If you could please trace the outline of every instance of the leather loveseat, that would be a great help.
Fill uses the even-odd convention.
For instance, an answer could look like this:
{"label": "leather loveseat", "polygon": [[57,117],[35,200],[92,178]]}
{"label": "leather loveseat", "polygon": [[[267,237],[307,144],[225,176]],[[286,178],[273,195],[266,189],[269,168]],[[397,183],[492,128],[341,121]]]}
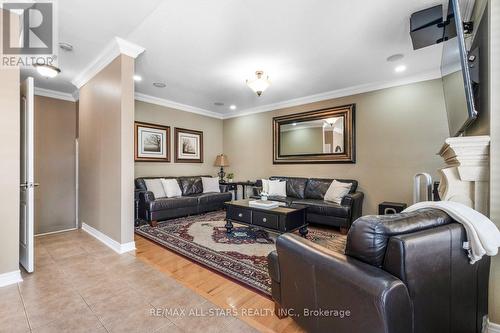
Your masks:
{"label": "leather loveseat", "polygon": [[[466,233],[462,225],[454,221],[443,211],[432,209],[425,209],[414,212],[380,216],[365,216],[354,222],[348,234],[345,255],[334,252],[293,234],[280,235],[276,242],[277,250],[268,256],[270,274],[272,278],[272,295],[279,315],[290,314],[308,332],[367,333],[479,333],[485,316],[488,312],[488,286],[490,258],[486,257],[471,265],[462,244],[466,239]],[[317,316],[303,316],[303,311],[321,310]],[[335,309],[339,312],[326,312]]]}
{"label": "leather loveseat", "polygon": [[[324,196],[333,180],[334,179],[308,178],[291,177],[271,176],[269,180],[279,180],[286,181],[286,197],[276,196],[269,196],[269,200],[299,204],[307,206],[307,222],[331,226],[340,227],[342,233],[346,234],[353,221],[354,221],[362,215],[362,207],[364,196],[362,192],[357,191],[358,183],[356,180],[342,179],[336,179],[337,181],[352,184],[349,194],[344,197],[340,204],[324,201]],[[254,199],[258,197],[258,193],[262,188],[262,180],[257,180],[253,195]]]}
{"label": "leather loveseat", "polygon": [[[190,176],[188,177],[143,177],[135,179],[135,185],[139,198],[139,210],[138,212],[139,218],[148,222],[153,225],[158,221],[196,214],[223,209],[224,203],[232,200],[232,194],[228,192],[225,186],[221,186],[221,193],[203,193],[203,187],[201,177],[211,177],[209,176]],[[155,198],[153,193],[147,190],[144,179],[154,179],[157,178],[175,178],[178,182],[183,196],[170,198]]]}

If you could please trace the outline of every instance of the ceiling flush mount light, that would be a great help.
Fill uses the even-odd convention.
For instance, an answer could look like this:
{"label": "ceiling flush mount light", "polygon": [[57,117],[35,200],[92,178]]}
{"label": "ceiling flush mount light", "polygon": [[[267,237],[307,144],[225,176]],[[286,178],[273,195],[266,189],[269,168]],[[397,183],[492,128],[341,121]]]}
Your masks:
{"label": "ceiling flush mount light", "polygon": [[142,77],[138,75],[134,75],[133,77],[134,81],[138,82],[142,81]]}
{"label": "ceiling flush mount light", "polygon": [[405,71],[406,70],[406,66],[404,65],[400,65],[394,68],[395,72],[400,73]]}
{"label": "ceiling flush mount light", "polygon": [[232,110],[236,110],[237,106],[236,108],[236,105],[230,105],[229,109],[230,108]]}
{"label": "ceiling flush mount light", "polygon": [[54,66],[45,64],[37,64],[33,65],[36,69],[38,73],[42,76],[46,78],[53,78],[58,75],[61,71],[60,69]]}
{"label": "ceiling flush mount light", "polygon": [[256,78],[254,79],[249,80],[251,79],[246,80],[247,85],[259,96],[268,88],[270,84],[269,77],[264,75],[264,71],[257,71],[255,72]]}
{"label": "ceiling flush mount light", "polygon": [[165,88],[166,86],[166,84],[162,82],[154,82],[153,85],[154,86],[158,88]]}

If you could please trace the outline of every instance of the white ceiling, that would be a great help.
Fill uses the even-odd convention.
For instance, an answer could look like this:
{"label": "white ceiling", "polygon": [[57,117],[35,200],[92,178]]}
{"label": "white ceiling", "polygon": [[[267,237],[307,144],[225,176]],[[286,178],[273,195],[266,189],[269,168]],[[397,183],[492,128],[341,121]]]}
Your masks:
{"label": "white ceiling", "polygon": [[[72,43],[74,52],[59,51],[59,63],[62,73],[54,79],[43,79],[31,70],[23,70],[23,76],[33,75],[37,87],[70,93],[77,89],[69,82],[89,65],[116,35],[144,47],[146,51],[136,60],[136,74],[142,75],[143,81],[136,83],[136,92],[226,115],[230,114],[229,105],[237,105],[236,113],[263,108],[267,105],[353,87],[382,84],[438,75],[441,58],[441,47],[437,45],[413,51],[409,34],[409,17],[413,12],[438,4],[444,4],[447,0],[381,0],[377,1],[359,0],[254,0],[250,1],[220,0],[152,0],[132,1],[116,0],[96,1],[59,0],[59,41]],[[253,77],[255,70],[264,70],[273,84],[259,98],[246,86],[245,79]],[[386,62],[386,57],[400,52],[406,56],[397,63]],[[399,64],[407,65],[405,73],[394,73],[394,67]],[[151,84],[156,81],[166,82],[166,88],[158,89]],[[215,106],[213,102],[224,102],[225,106]]]}

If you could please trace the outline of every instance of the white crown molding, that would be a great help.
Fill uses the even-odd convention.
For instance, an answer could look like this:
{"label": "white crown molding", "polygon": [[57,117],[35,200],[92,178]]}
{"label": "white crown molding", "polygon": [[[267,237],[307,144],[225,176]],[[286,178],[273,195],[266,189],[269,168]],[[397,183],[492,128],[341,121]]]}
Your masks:
{"label": "white crown molding", "polygon": [[119,254],[122,254],[136,249],[134,241],[122,244],[114,240],[100,231],[92,227],[85,223],[82,223],[82,230],[83,230],[91,235]]}
{"label": "white crown molding", "polygon": [[229,113],[223,115],[223,119],[227,119],[249,115],[259,113],[267,112],[290,107],[312,103],[330,99],[338,98],[348,96],[384,89],[399,86],[435,79],[441,78],[441,74],[439,70],[432,71],[409,77],[400,80],[380,82],[364,84],[313,95],[297,98],[247,109],[242,110],[238,112]]}
{"label": "white crown molding", "polygon": [[486,332],[489,333],[500,333],[500,324],[497,324],[492,322],[488,320],[487,323],[487,327]]}
{"label": "white crown molding", "polygon": [[9,285],[18,283],[23,281],[20,270],[16,270],[16,271],[9,272],[1,274],[0,275],[0,287],[8,286]]}
{"label": "white crown molding", "polygon": [[79,91],[77,88],[72,94],[73,97],[75,101],[78,101],[79,99]]}
{"label": "white crown molding", "polygon": [[35,95],[47,97],[57,99],[73,102],[77,101],[76,100],[72,94],[68,93],[61,92],[53,90],[45,89],[37,87],[35,87],[35,92],[34,90]]}
{"label": "white crown molding", "polygon": [[167,107],[183,111],[189,112],[206,116],[219,119],[223,119],[223,114],[211,111],[196,107],[180,103],[169,100],[135,92],[135,99],[140,101],[158,105]]}
{"label": "white crown molding", "polygon": [[441,78],[440,70],[436,70],[394,81],[390,81],[373,83],[360,85],[308,96],[288,100],[280,102],[242,110],[236,112],[225,114],[196,107],[140,93],[135,92],[135,99],[140,101],[163,106],[179,110],[198,114],[219,119],[227,119],[249,115],[259,113],[268,112],[280,109],[331,99],[379,90],[404,85]]}
{"label": "white crown molding", "polygon": [[79,89],[111,62],[118,56],[122,54],[135,58],[145,50],[144,48],[116,36],[107,47],[79,74],[70,82]]}

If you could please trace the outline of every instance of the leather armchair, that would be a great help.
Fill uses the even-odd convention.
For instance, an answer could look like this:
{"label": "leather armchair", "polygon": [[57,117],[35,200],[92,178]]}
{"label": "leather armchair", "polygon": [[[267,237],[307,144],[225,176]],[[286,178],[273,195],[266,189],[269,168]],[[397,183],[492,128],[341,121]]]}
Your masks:
{"label": "leather armchair", "polygon": [[[272,295],[278,315],[289,315],[308,332],[391,333],[480,333],[483,319],[487,312],[487,300],[490,258],[486,257],[473,265],[470,264],[466,253],[462,248],[462,243],[466,238],[465,229],[440,210],[426,209],[417,212],[382,216],[366,216],[359,219],[353,224],[347,237],[346,254],[339,254],[293,234],[282,234],[276,241],[277,251],[270,254],[268,258],[270,275],[272,279]],[[314,311],[324,310],[318,315],[303,315]]]}

